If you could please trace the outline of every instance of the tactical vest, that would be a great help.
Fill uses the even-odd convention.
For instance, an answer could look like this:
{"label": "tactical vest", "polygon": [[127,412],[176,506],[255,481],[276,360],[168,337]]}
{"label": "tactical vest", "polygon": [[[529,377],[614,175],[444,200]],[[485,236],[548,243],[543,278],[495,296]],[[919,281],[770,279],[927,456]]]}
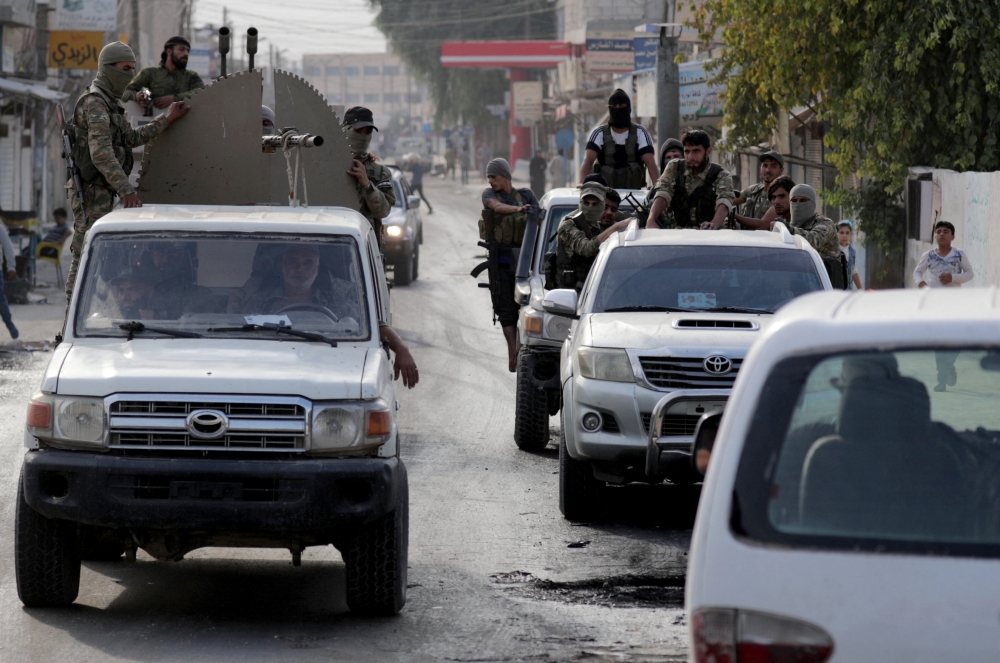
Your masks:
{"label": "tactical vest", "polygon": [[[98,92],[88,92],[79,99],[76,106],[77,110],[82,101],[90,96],[98,97],[108,108],[111,130],[111,142],[115,156],[126,176],[130,175],[133,167],[133,153],[127,142],[130,124],[120,104],[109,103],[106,96]],[[69,123],[74,137],[72,156],[81,173],[81,178],[85,186],[96,185],[114,191],[106,179],[93,162],[89,146],[87,129],[76,125],[76,108],[72,119]]]}
{"label": "tactical vest", "polygon": [[640,189],[645,185],[645,172],[644,165],[638,158],[638,130],[637,125],[631,123],[625,145],[626,155],[626,165],[622,167],[616,167],[616,147],[610,125],[603,125],[603,149],[604,153],[603,166],[595,161],[592,172],[596,174],[601,174],[611,188]]}
{"label": "tactical vest", "polygon": [[[597,256],[586,257],[576,254],[569,256],[562,242],[558,242],[556,256],[556,284],[558,288],[573,288],[579,293]],[[581,211],[578,210],[567,215],[564,220],[569,219],[573,221],[577,228],[583,232],[588,240],[594,236],[594,231],[586,221]]]}
{"label": "tactical vest", "polygon": [[[377,219],[372,212],[368,209],[364,195],[364,189],[356,179],[355,186],[360,204],[360,208],[359,212],[369,221],[375,233],[380,251],[383,245],[383,224],[382,219]],[[368,179],[371,183],[382,182],[387,176],[391,178],[391,174],[385,166],[370,159],[363,160],[363,162]]]}
{"label": "tactical vest", "polygon": [[[520,212],[508,214],[499,214],[492,210],[484,209],[479,223],[480,239],[487,240],[487,226],[486,219],[491,214],[493,219],[493,238],[500,246],[520,246],[527,226],[528,218],[527,212]],[[519,191],[513,190],[517,206],[524,205],[523,199]]]}
{"label": "tactical vest", "polygon": [[686,163],[682,160],[678,160],[678,171],[670,207],[675,223],[682,228],[697,228],[703,223],[713,220],[717,207],[717,200],[714,188],[715,182],[724,169],[718,164],[710,164],[705,182],[694,191],[688,194],[685,186],[686,172]]}

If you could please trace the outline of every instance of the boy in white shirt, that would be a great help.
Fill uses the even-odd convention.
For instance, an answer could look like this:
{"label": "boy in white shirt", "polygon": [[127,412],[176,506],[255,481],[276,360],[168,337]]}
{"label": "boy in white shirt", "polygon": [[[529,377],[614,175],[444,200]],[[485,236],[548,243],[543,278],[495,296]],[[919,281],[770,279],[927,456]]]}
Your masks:
{"label": "boy in white shirt", "polygon": [[[913,274],[913,278],[918,287],[958,287],[974,278],[973,268],[964,252],[951,246],[955,232],[954,225],[946,221],[940,221],[935,224],[934,235],[938,247],[923,254]],[[937,384],[933,390],[937,392],[945,392],[948,386],[954,386],[957,382],[957,372],[955,364],[958,355],[957,351],[935,352],[937,369]]]}
{"label": "boy in white shirt", "polygon": [[934,238],[939,247],[923,254],[913,273],[914,283],[919,287],[958,287],[974,278],[973,269],[965,253],[951,245],[954,238],[954,225],[946,221],[938,221],[934,228]]}

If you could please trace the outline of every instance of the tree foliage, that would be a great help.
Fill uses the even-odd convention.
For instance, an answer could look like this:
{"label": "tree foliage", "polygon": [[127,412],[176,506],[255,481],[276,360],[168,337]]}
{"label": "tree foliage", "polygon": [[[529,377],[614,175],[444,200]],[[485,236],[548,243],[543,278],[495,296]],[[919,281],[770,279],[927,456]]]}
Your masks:
{"label": "tree foliage", "polygon": [[[824,139],[843,180],[855,173],[866,183],[865,192],[845,195],[845,202],[876,208],[896,204],[908,166],[922,165],[959,170],[1000,170],[997,142],[1000,131],[1000,3],[975,0],[702,0],[693,5],[695,23],[706,39],[720,28],[726,49],[718,64],[717,79],[727,86],[724,109],[729,139],[736,147],[755,144],[771,135],[780,109],[808,106],[830,127]],[[893,232],[873,219],[896,218],[873,209],[861,219],[867,233],[881,243],[890,241]],[[872,183],[885,194],[872,197]]]}
{"label": "tree foliage", "polygon": [[508,0],[500,5],[460,0],[367,0],[379,12],[375,24],[387,37],[392,48],[420,78],[429,82],[436,104],[438,120],[447,123],[455,122],[459,116],[478,125],[491,120],[485,105],[502,103],[508,86],[504,71],[497,69],[462,69],[442,67],[440,63],[441,45],[443,41],[464,41],[518,39],[553,39],[555,30],[554,5],[533,0]]}

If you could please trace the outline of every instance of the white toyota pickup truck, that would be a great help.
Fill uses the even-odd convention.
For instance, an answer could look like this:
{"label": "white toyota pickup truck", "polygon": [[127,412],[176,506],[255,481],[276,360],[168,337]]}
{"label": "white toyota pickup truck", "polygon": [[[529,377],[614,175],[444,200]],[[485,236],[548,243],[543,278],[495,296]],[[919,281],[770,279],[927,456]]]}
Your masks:
{"label": "white toyota pickup truck", "polygon": [[162,560],[178,560],[193,549],[212,545],[287,548],[298,566],[303,548],[332,544],[344,554],[348,605],[353,611],[369,614],[396,614],[405,603],[408,524],[408,476],[398,454],[396,394],[388,348],[379,342],[379,323],[390,323],[387,286],[373,231],[361,215],[343,208],[149,206],[114,212],[99,220],[89,233],[65,331],[29,407],[16,519],[16,578],[20,599],[27,606],[66,605],[78,595],[81,559],[134,558],[137,547]]}

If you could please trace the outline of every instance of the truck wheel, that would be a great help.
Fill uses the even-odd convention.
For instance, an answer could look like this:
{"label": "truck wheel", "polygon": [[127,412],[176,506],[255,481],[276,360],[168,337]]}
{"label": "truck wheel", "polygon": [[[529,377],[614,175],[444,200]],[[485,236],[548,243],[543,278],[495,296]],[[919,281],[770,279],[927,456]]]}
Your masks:
{"label": "truck wheel", "polygon": [[23,478],[19,479],[15,529],[15,571],[18,596],[26,607],[53,607],[71,605],[78,595],[80,579],[81,561],[75,523],[44,517],[29,506],[24,499]]}
{"label": "truck wheel", "polygon": [[592,469],[589,463],[573,459],[568,453],[565,435],[565,419],[562,413],[560,419],[559,472],[559,504],[560,510],[566,519],[574,522],[594,519],[598,512],[601,495],[606,489],[605,484],[594,478]]}
{"label": "truck wheel", "polygon": [[394,265],[394,276],[393,274],[394,284],[402,286],[409,285],[413,279],[413,256],[412,247],[407,247],[410,249]]}
{"label": "truck wheel", "polygon": [[102,530],[87,526],[81,526],[79,535],[80,557],[84,561],[110,562],[118,559],[125,553],[125,547],[118,538],[118,533],[113,530]]}
{"label": "truck wheel", "polygon": [[346,596],[349,609],[356,614],[370,616],[389,616],[397,614],[405,604],[406,598],[408,550],[408,481],[405,466],[400,461],[396,508],[390,513],[369,524],[347,544],[344,553],[346,572]]}
{"label": "truck wheel", "polygon": [[549,437],[548,421],[549,413],[548,395],[545,391],[535,388],[532,382],[527,353],[521,351],[518,356],[514,432],[514,440],[519,449],[530,451],[539,451],[547,445]]}

